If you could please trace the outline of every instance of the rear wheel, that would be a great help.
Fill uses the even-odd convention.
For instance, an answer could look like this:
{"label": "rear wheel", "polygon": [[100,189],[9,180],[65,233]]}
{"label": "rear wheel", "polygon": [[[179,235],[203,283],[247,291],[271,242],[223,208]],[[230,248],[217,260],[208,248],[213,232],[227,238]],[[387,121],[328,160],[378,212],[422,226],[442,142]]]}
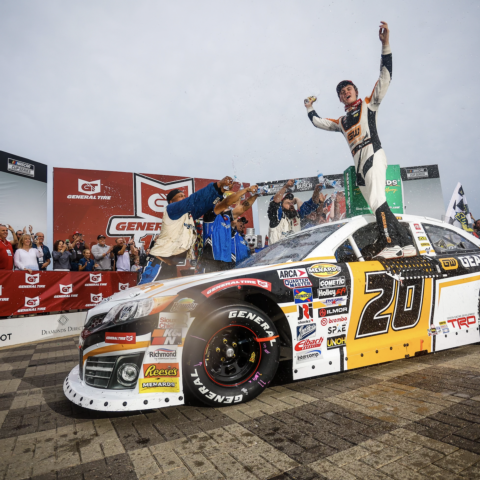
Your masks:
{"label": "rear wheel", "polygon": [[273,378],[278,366],[280,349],[278,334],[274,324],[265,313],[250,304],[234,301],[234,304],[220,307],[195,322],[189,330],[185,343],[183,357],[183,383],[198,400],[208,405],[217,406],[246,402],[260,394]]}

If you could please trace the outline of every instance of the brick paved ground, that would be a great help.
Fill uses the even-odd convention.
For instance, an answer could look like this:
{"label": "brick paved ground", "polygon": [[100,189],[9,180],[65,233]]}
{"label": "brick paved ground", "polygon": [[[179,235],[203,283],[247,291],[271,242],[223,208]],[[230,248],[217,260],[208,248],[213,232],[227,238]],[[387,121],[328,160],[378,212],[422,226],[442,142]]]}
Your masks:
{"label": "brick paved ground", "polygon": [[184,479],[324,479],[451,479],[480,478],[480,344],[441,353],[294,383],[284,382],[267,390],[257,399],[247,404],[219,409],[190,406],[145,411],[127,415],[96,413],[73,406],[63,395],[62,382],[77,360],[76,339],[65,340],[0,350],[0,479]]}

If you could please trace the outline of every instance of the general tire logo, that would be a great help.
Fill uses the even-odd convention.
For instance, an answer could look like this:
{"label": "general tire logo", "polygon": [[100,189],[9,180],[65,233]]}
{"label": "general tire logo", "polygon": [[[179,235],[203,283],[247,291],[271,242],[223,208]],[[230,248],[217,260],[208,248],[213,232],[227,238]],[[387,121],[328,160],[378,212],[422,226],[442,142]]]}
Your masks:
{"label": "general tire logo", "polygon": [[40,305],[40,300],[39,296],[33,298],[25,297],[25,307],[28,308],[32,308],[36,307]]}
{"label": "general tire logo", "polygon": [[100,283],[102,280],[102,274],[90,274],[90,281],[93,283]]}
{"label": "general tire logo", "polygon": [[91,302],[94,303],[100,303],[103,299],[103,294],[101,293],[97,294],[90,294],[91,298]]}
{"label": "general tire logo", "polygon": [[119,283],[119,291],[127,290],[129,287],[129,283],[124,283],[126,284]]}
{"label": "general tire logo", "polygon": [[29,284],[35,284],[39,283],[39,274],[26,274],[25,278],[25,282]]}
{"label": "general tire logo", "polygon": [[143,175],[134,173],[134,215],[117,215],[110,217],[107,227],[107,235],[111,237],[129,236],[134,238],[136,243],[140,243],[142,237],[149,235],[158,233],[162,227],[164,211],[167,205],[167,196],[169,192],[175,189],[179,189],[187,196],[191,195],[194,191],[194,183],[193,178],[189,178],[166,183]]}
{"label": "general tire logo", "polygon": [[71,294],[73,290],[73,286],[72,284],[66,285],[59,284],[60,295],[61,294]]}
{"label": "general tire logo", "polygon": [[79,193],[84,194],[90,195],[100,193],[101,191],[101,180],[90,181],[86,181],[81,179],[78,179],[78,189]]}

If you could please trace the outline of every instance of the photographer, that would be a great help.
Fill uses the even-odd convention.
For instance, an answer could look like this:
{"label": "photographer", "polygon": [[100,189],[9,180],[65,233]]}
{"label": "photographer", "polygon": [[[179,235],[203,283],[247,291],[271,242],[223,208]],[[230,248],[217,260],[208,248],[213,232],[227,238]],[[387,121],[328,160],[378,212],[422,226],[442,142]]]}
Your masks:
{"label": "photographer", "polygon": [[71,271],[79,271],[79,262],[83,257],[83,253],[86,247],[83,239],[83,235],[79,231],[75,231],[73,235],[73,241],[71,242],[72,248],[71,253],[72,251],[72,256]]}
{"label": "photographer", "polygon": [[195,224],[195,220],[199,218],[214,206],[221,198],[224,191],[229,189],[233,183],[232,178],[227,176],[220,181],[211,184],[187,197],[181,190],[175,189],[168,193],[167,198],[168,204],[164,212],[161,232],[150,252],[145,269],[142,274],[139,284],[146,283],[167,278],[173,278],[177,276],[177,264],[184,263],[195,244],[197,238]]}
{"label": "photographer", "polygon": [[62,240],[57,240],[54,245],[52,254],[53,258],[53,271],[70,271],[72,254],[71,252],[72,246]]}
{"label": "photographer", "polygon": [[92,247],[91,252],[96,262],[99,266],[98,270],[107,271],[112,270],[112,266],[111,259],[113,256],[112,251],[114,247],[110,247],[105,244],[105,236],[101,234],[97,238],[98,244]]}
{"label": "photographer", "polygon": [[130,259],[131,255],[135,255],[138,251],[135,247],[133,239],[130,239],[127,244],[123,238],[116,238],[116,245],[114,246],[112,251],[115,259],[116,271],[130,271],[131,267],[131,263]]}
{"label": "photographer", "polygon": [[[279,191],[271,200],[267,212],[269,220],[269,232],[268,234],[270,245],[282,240],[287,234],[299,232],[301,228],[300,220],[317,209],[321,201],[320,194],[321,184],[316,186],[311,199],[305,202],[303,202],[291,193],[286,193],[288,189],[294,186],[295,181],[291,178]],[[298,210],[294,209],[297,204]]]}

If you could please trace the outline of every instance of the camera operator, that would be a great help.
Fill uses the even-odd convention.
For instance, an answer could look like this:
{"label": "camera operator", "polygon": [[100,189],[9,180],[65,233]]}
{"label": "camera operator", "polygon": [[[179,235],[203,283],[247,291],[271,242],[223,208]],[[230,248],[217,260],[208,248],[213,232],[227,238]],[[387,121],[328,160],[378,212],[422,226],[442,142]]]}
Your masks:
{"label": "camera operator", "polygon": [[116,239],[116,245],[114,246],[112,251],[115,259],[116,271],[131,271],[131,256],[135,256],[138,254],[138,250],[135,247],[133,239],[128,240],[128,244],[122,237]]}

